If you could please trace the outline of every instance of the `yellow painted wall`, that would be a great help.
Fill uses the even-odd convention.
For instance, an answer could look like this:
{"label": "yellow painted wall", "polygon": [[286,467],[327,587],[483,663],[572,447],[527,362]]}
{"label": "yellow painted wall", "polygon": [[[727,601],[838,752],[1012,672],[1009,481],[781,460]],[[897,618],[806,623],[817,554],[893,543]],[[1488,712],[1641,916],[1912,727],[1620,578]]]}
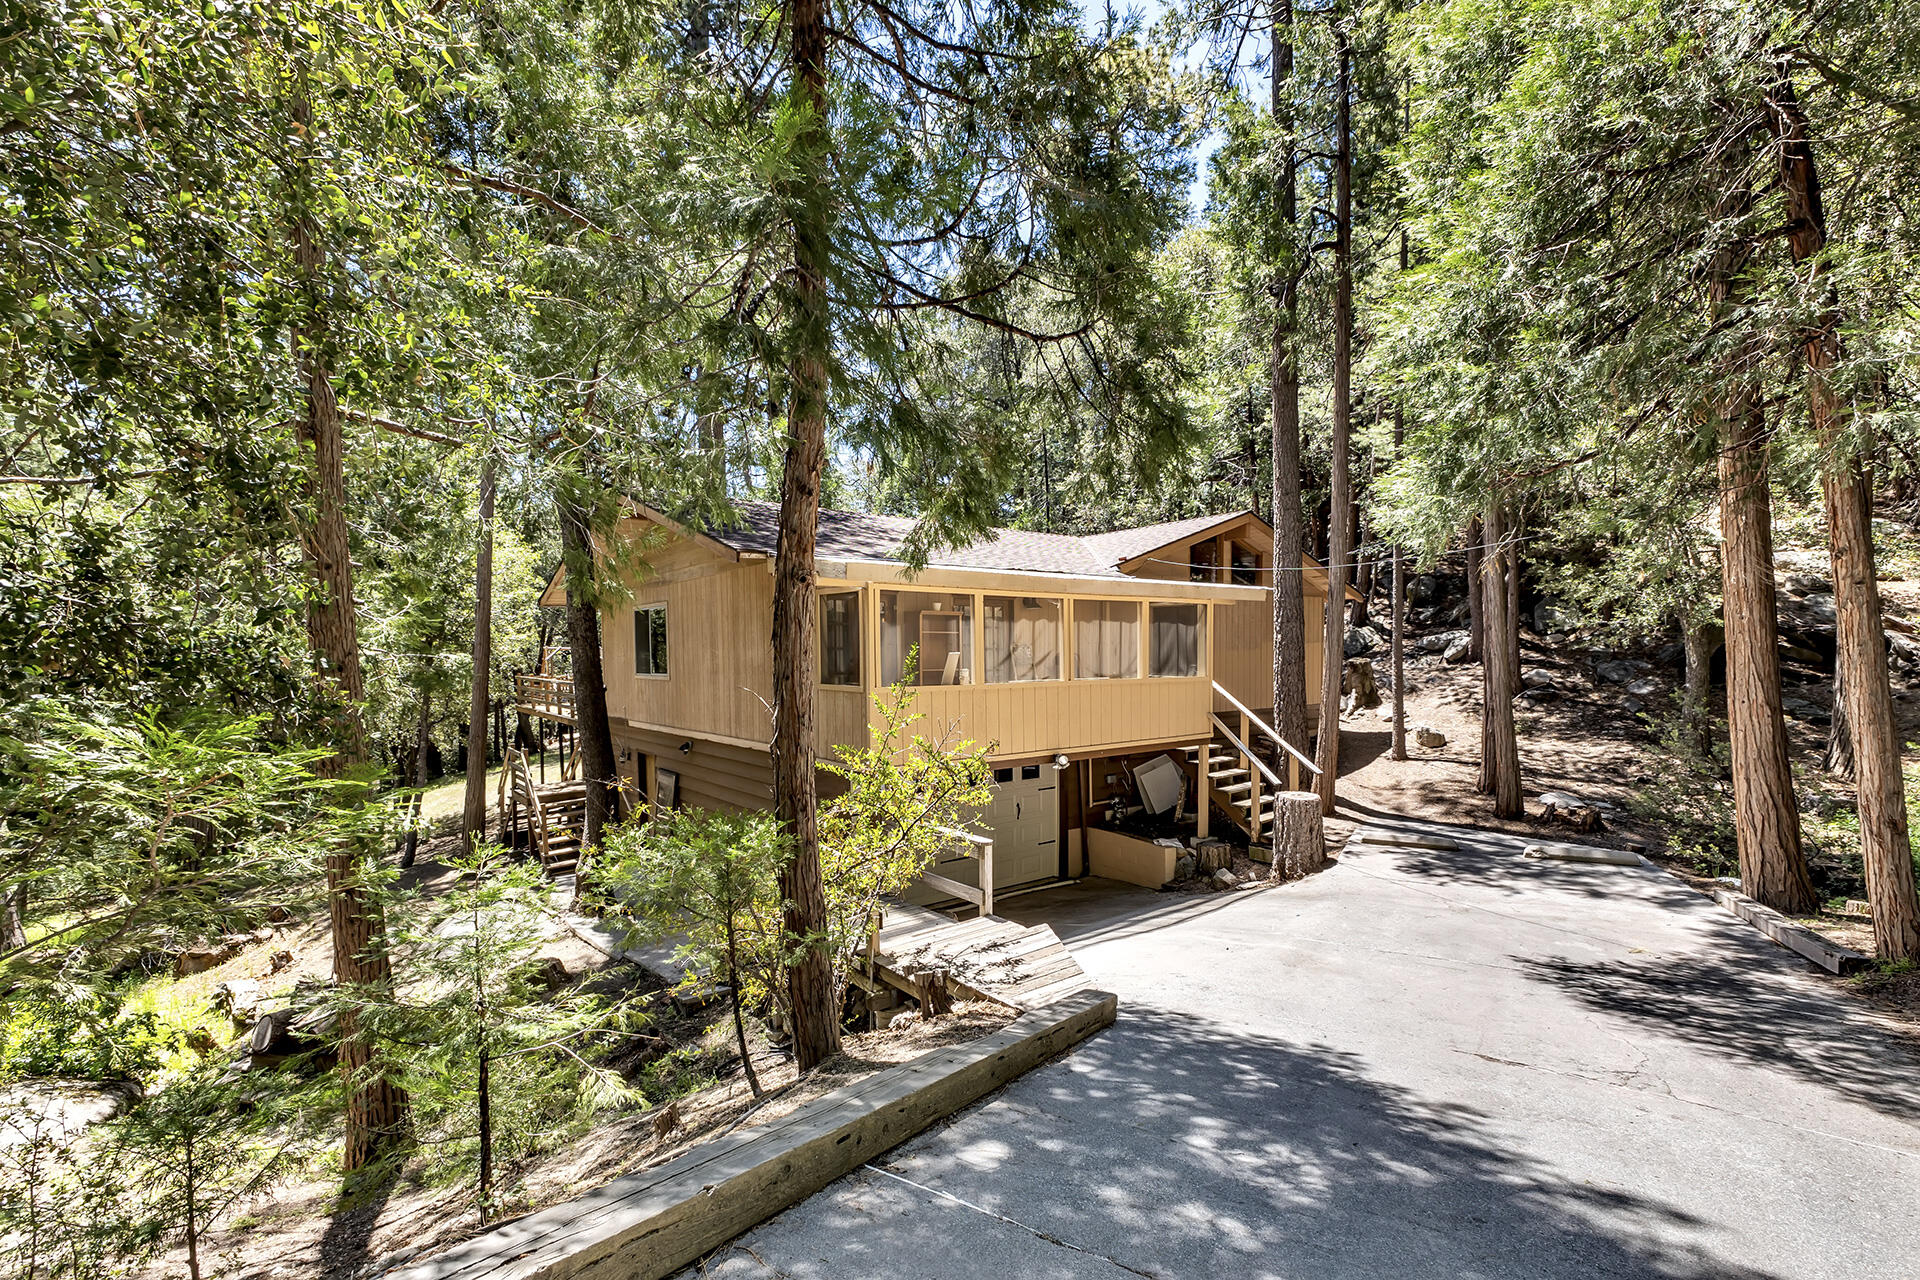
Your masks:
{"label": "yellow painted wall", "polygon": [[1172,847],[1156,845],[1138,838],[1102,828],[1092,827],[1086,831],[1090,874],[1150,888],[1158,888],[1173,878],[1175,860],[1181,851]]}

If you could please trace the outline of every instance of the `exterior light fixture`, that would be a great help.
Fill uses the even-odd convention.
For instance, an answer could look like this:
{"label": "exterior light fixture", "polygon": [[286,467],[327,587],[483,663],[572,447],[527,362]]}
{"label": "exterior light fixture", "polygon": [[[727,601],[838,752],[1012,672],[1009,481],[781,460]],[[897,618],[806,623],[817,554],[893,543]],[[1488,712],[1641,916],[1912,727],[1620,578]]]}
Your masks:
{"label": "exterior light fixture", "polygon": [[679,751],[684,755],[690,754],[694,744],[690,739],[680,744]]}

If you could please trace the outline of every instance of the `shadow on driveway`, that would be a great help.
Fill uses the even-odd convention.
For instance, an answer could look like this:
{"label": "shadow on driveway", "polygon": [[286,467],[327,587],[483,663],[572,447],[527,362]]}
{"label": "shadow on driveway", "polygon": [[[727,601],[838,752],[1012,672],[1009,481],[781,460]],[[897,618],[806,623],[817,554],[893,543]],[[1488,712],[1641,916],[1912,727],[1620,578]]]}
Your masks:
{"label": "shadow on driveway", "polygon": [[1667,1277],[1761,1280],[1768,1275],[1715,1255],[1725,1229],[1625,1187],[1593,1184],[1493,1140],[1485,1115],[1370,1078],[1357,1058],[1334,1049],[1222,1031],[1181,1014],[1135,1008],[1112,1030],[957,1119],[856,1174],[739,1240],[707,1273],[736,1276],[953,1278],[998,1276],[1317,1277],[1527,1277],[1531,1280]]}

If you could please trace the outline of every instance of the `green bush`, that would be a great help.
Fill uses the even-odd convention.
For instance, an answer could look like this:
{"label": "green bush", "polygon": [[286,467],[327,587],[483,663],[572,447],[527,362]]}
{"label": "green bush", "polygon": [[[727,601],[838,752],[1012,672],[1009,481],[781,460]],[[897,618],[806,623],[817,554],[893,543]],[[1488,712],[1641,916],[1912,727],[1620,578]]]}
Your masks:
{"label": "green bush", "polygon": [[16,990],[5,998],[0,1026],[0,1084],[24,1078],[135,1079],[155,1069],[171,1046],[169,1035],[153,1013],[122,1014],[118,996],[73,986],[48,985]]}

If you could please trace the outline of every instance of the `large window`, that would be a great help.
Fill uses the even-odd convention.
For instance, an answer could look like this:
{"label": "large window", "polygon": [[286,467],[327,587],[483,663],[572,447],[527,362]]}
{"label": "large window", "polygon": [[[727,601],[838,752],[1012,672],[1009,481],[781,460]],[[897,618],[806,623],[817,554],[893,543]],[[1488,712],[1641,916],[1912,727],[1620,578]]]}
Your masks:
{"label": "large window", "polygon": [[639,608],[634,611],[635,674],[645,676],[664,676],[668,674],[667,608],[663,603]]}
{"label": "large window", "polygon": [[1060,680],[1060,654],[1062,607],[1058,599],[990,595],[982,598],[985,682],[996,683]]}
{"label": "large window", "polygon": [[1149,610],[1149,674],[1154,677],[1197,677],[1204,673],[1206,607],[1202,603],[1186,604],[1152,604]]}
{"label": "large window", "polygon": [[1132,679],[1139,675],[1139,604],[1132,602],[1078,600],[1074,602],[1074,676],[1078,679]]}
{"label": "large window", "polygon": [[837,592],[823,595],[819,598],[820,621],[820,667],[822,684],[832,686],[858,686],[860,682],[860,623],[859,594],[855,592]]}
{"label": "large window", "polygon": [[910,683],[923,686],[973,684],[973,599],[972,595],[905,591],[882,591],[880,601],[881,683],[897,684],[918,652]]}

